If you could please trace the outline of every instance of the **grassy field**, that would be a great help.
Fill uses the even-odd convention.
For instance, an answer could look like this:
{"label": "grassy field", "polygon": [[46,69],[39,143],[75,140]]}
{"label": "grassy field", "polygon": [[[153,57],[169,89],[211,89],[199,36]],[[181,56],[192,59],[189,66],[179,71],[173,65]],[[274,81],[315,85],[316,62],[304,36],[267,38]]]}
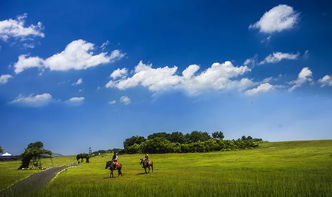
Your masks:
{"label": "grassy field", "polygon": [[109,179],[109,170],[104,169],[106,161],[110,160],[110,155],[94,157],[89,164],[84,164],[68,169],[57,176],[38,196],[135,196],[252,196],[332,196],[332,140],[323,140],[319,141],[277,142],[262,144],[260,148],[250,150],[204,153],[168,154],[159,154],[149,155],[155,164],[155,172],[145,176],[143,169],[139,165],[139,160],[144,155],[120,155],[120,160],[123,164],[123,176]]}
{"label": "grassy field", "polygon": [[101,156],[92,158],[90,163],[71,168],[62,173],[44,189],[40,196],[148,196],[332,196],[332,140],[323,140],[321,141],[307,141],[264,143],[259,149],[238,151],[203,153],[169,154],[157,154],[149,156],[155,163],[155,172],[147,175],[143,174],[143,170],[138,163],[142,155],[121,155],[120,160],[123,164],[123,177],[109,179],[109,170],[104,170],[105,162],[109,160],[109,156]]}
{"label": "grassy field", "polygon": [[[0,162],[0,191],[6,188],[12,184],[33,174],[40,171],[41,170],[17,170],[17,169],[20,165],[21,161],[9,161],[5,162]],[[73,163],[77,162],[76,161],[74,157],[56,157],[51,160],[52,159],[42,159],[42,166],[47,168],[49,167],[53,167],[67,165]]]}

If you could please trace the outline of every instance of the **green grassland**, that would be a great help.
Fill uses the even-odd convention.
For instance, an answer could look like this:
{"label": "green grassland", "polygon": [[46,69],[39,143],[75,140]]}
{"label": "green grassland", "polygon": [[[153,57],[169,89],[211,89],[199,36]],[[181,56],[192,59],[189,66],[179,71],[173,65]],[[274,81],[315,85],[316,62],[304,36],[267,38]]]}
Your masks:
{"label": "green grassland", "polygon": [[[6,188],[14,183],[31,175],[35,173],[41,171],[39,170],[17,170],[20,165],[21,161],[8,161],[4,162],[0,162],[0,191]],[[53,167],[68,165],[76,162],[75,158],[71,156],[69,157],[65,156],[67,157],[56,157],[51,160],[52,159],[46,158],[42,159],[41,162],[42,162],[42,166],[46,168]]]}
{"label": "green grassland", "polygon": [[[120,155],[120,160],[123,164],[123,177],[109,178],[109,170],[104,170],[106,161],[110,160],[110,154],[91,158],[90,163],[67,169],[60,174],[42,190],[39,196],[140,196],[235,196],[332,196],[332,140],[321,140],[319,141],[303,141],[263,143],[259,148],[237,151],[231,151],[204,153],[193,153],[151,154],[150,158],[155,162],[155,171],[145,176],[143,169],[139,165],[139,160],[144,155]],[[6,172],[1,171],[0,177]]]}
{"label": "green grassland", "polygon": [[204,153],[160,154],[149,155],[156,165],[154,173],[145,175],[139,165],[139,160],[143,155],[120,155],[120,160],[123,164],[123,177],[109,178],[109,170],[104,169],[106,161],[110,159],[110,155],[94,157],[90,163],[71,168],[62,173],[43,190],[40,196],[148,196],[332,196],[332,140],[323,140],[319,141],[308,141],[286,142],[263,143],[260,148],[248,150]]}

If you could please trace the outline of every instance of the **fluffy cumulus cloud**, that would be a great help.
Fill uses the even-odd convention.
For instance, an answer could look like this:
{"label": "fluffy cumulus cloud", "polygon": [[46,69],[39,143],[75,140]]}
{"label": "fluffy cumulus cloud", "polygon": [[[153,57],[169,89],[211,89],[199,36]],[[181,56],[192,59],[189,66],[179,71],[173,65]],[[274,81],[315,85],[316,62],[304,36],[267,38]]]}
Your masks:
{"label": "fluffy cumulus cloud", "polygon": [[295,54],[289,53],[275,52],[267,56],[264,60],[259,63],[260,64],[273,63],[277,63],[281,61],[286,59],[287,60],[295,60],[297,59],[299,55],[298,53]]}
{"label": "fluffy cumulus cloud", "polygon": [[246,91],[245,92],[246,95],[251,96],[267,92],[268,92],[274,89],[273,85],[272,85],[268,83],[264,83],[262,84],[261,84],[255,88],[251,89],[250,89]]}
{"label": "fluffy cumulus cloud", "polygon": [[77,81],[72,84],[73,86],[77,86],[82,84],[83,83],[83,79],[81,78],[80,77]]}
{"label": "fluffy cumulus cloud", "polygon": [[296,23],[298,22],[299,18],[299,13],[294,10],[291,6],[285,5],[279,5],[275,7],[274,7],[265,13],[264,14],[260,19],[260,20],[255,23],[250,25],[249,28],[259,29],[260,32],[267,33],[281,32],[281,31],[293,28]]}
{"label": "fluffy cumulus cloud", "polygon": [[119,100],[121,104],[122,103],[126,105],[130,104],[131,103],[131,99],[129,97],[125,96],[121,96]]}
{"label": "fluffy cumulus cloud", "polygon": [[11,77],[12,79],[12,75],[6,74],[2,75],[0,75],[0,86],[2,84],[6,84]]}
{"label": "fluffy cumulus cloud", "polygon": [[18,61],[17,61],[14,66],[15,70],[15,73],[19,73],[27,69],[35,67],[42,67],[43,63],[43,59],[42,59],[38,57],[28,57],[25,55],[21,55],[18,57]]}
{"label": "fluffy cumulus cloud", "polygon": [[18,104],[26,106],[35,107],[39,107],[44,106],[48,104],[52,101],[52,95],[48,93],[44,93],[42,94],[32,95],[26,96],[20,95],[17,97],[12,101],[10,102],[13,104]]}
{"label": "fluffy cumulus cloud", "polygon": [[14,38],[23,40],[32,37],[43,37],[45,36],[43,32],[41,31],[42,27],[42,23],[40,22],[39,22],[35,25],[26,26],[25,24],[25,20],[27,16],[26,14],[20,16],[15,19],[9,19],[1,21],[0,22],[0,39],[4,40],[5,41],[9,39],[10,38]]}
{"label": "fluffy cumulus cloud", "polygon": [[182,75],[177,74],[178,69],[176,66],[172,67],[164,66],[166,67],[153,68],[151,64],[144,64],[141,60],[135,68],[132,76],[127,76],[117,80],[110,80],[106,85],[107,88],[117,88],[121,90],[133,87],[140,86],[147,87],[150,91],[159,92],[174,89],[179,89],[191,94],[197,94],[211,89],[215,90],[238,89],[244,89],[252,86],[255,84],[249,79],[245,78],[239,79],[234,79],[250,71],[250,69],[246,66],[235,66],[229,61],[222,63],[214,63],[207,69],[197,74],[200,68],[198,65],[189,65],[182,73]]}
{"label": "fluffy cumulus cloud", "polygon": [[312,81],[312,72],[308,67],[304,67],[300,72],[298,75],[298,78],[295,80],[290,82],[291,86],[292,85],[289,89],[289,91],[292,91],[306,83]]}
{"label": "fluffy cumulus cloud", "polygon": [[112,62],[121,58],[125,55],[118,50],[114,50],[110,53],[102,52],[98,54],[95,54],[92,52],[95,48],[93,43],[90,43],[80,39],[81,40],[75,40],[68,44],[62,52],[53,55],[47,59],[43,59],[39,57],[30,57],[26,55],[20,55],[18,61],[14,65],[16,74],[33,67],[55,71],[79,70],[86,69],[100,65]]}
{"label": "fluffy cumulus cloud", "polygon": [[80,105],[84,102],[85,98],[86,97],[73,97],[69,99],[66,101],[67,104],[76,106]]}
{"label": "fluffy cumulus cloud", "polygon": [[325,76],[320,79],[319,78],[319,83],[320,83],[322,87],[327,86],[332,86],[332,76],[329,75],[325,75]]}
{"label": "fluffy cumulus cloud", "polygon": [[110,77],[114,79],[121,78],[127,75],[128,70],[125,68],[119,69],[119,68],[117,69],[111,73]]}

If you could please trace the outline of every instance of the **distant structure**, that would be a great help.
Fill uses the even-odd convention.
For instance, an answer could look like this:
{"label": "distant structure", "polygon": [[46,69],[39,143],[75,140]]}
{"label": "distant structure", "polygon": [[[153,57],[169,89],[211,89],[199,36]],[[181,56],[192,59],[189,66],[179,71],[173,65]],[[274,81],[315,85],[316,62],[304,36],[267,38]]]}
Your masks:
{"label": "distant structure", "polygon": [[2,157],[11,157],[13,155],[7,152],[4,153],[0,155]]}
{"label": "distant structure", "polygon": [[93,148],[89,147],[89,154],[92,154],[92,149]]}

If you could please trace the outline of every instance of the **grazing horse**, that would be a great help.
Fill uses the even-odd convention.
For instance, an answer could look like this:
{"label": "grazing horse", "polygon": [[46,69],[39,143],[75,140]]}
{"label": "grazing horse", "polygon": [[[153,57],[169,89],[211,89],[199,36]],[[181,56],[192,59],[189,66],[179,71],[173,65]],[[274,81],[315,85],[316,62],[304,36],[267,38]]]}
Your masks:
{"label": "grazing horse", "polygon": [[110,173],[110,178],[114,177],[113,171],[116,170],[118,170],[118,176],[121,175],[122,177],[121,167],[122,169],[122,164],[119,162],[117,162],[116,166],[115,164],[114,166],[112,161],[108,161],[106,164],[106,165],[105,169],[109,168],[111,172]]}
{"label": "grazing horse", "polygon": [[[146,174],[150,172],[150,166],[151,168],[153,173],[153,161],[149,160],[149,162],[145,161],[147,160],[140,159],[140,166],[141,164],[145,171],[145,175]],[[146,170],[148,167],[148,171]]]}

